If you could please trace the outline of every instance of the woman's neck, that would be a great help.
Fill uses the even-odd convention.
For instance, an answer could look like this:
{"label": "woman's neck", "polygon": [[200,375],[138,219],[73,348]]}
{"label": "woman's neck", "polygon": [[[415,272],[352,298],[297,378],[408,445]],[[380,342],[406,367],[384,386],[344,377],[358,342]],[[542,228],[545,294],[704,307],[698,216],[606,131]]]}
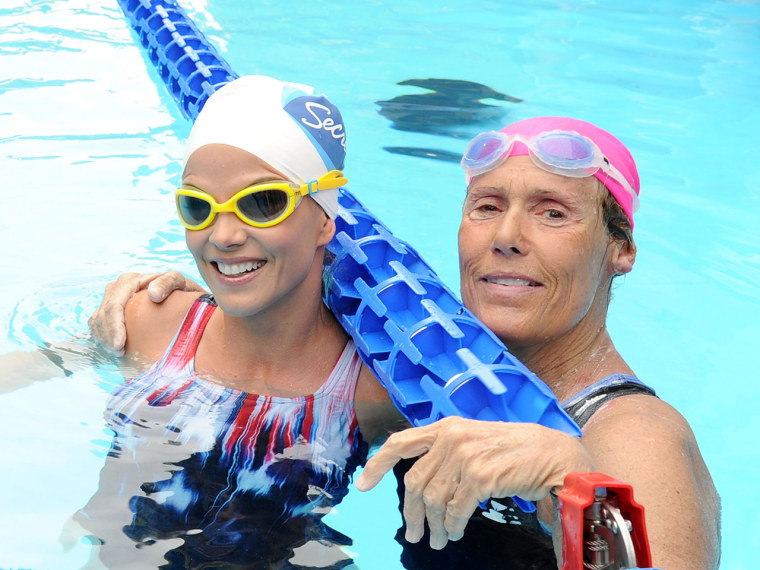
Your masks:
{"label": "woman's neck", "polygon": [[203,376],[229,387],[252,393],[288,396],[312,394],[328,377],[344,349],[348,336],[318,296],[313,294],[306,303],[293,302],[252,317],[235,317],[218,310],[209,323],[196,355],[196,371]]}
{"label": "woman's neck", "polygon": [[583,332],[576,330],[567,335],[539,345],[516,349],[513,354],[550,387],[560,401],[564,401],[584,388],[613,373],[633,373],[616,349],[605,326]]}

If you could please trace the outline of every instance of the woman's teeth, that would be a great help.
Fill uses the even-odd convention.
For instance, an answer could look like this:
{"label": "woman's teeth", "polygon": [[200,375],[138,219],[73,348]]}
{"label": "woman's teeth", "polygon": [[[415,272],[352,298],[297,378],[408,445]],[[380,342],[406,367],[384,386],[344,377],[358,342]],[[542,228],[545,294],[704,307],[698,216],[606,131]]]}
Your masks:
{"label": "woman's teeth", "polygon": [[538,285],[538,283],[532,281],[516,278],[492,278],[487,280],[488,282],[497,284],[501,285],[516,286],[527,286],[534,287]]}
{"label": "woman's teeth", "polygon": [[263,266],[266,262],[262,260],[262,261],[229,264],[219,261],[215,262],[219,272],[227,276],[235,276],[255,270]]}

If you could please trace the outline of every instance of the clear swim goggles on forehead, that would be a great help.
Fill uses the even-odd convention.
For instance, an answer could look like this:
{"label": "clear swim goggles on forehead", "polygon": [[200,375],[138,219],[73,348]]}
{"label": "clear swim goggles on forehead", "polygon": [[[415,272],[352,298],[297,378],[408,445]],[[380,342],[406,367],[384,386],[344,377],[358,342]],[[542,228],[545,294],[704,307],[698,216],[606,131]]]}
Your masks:
{"label": "clear swim goggles on forehead", "polygon": [[510,155],[516,142],[524,143],[534,164],[546,171],[568,177],[581,178],[593,176],[600,170],[620,184],[633,199],[634,211],[638,205],[638,196],[623,174],[611,164],[598,147],[592,140],[573,131],[555,130],[528,137],[517,135],[508,135],[503,132],[492,131],[479,134],[469,144],[460,163],[468,177],[468,181],[473,177],[491,170],[502,164]]}
{"label": "clear swim goggles on forehead", "polygon": [[242,190],[222,204],[217,203],[208,193],[192,188],[181,188],[176,191],[176,203],[180,221],[188,230],[202,230],[209,226],[219,212],[234,212],[240,220],[254,227],[263,228],[274,226],[287,218],[299,204],[303,196],[316,193],[320,191],[338,188],[345,185],[348,181],[340,170],[332,170],[316,180],[300,185],[287,182],[274,182],[253,185]]}

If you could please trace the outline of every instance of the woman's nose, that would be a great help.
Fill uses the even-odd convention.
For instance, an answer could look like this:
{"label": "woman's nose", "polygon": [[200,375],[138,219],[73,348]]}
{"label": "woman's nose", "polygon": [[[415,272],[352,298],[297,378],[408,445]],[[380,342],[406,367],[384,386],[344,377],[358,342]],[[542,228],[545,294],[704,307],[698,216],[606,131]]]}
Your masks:
{"label": "woman's nose", "polygon": [[211,226],[212,230],[208,240],[221,250],[229,250],[241,246],[247,239],[246,224],[238,218],[236,214],[232,212],[222,212],[217,214]]}
{"label": "woman's nose", "polygon": [[523,215],[514,208],[509,208],[501,218],[493,236],[493,249],[505,255],[520,255],[527,253],[527,246],[525,238],[525,220]]}

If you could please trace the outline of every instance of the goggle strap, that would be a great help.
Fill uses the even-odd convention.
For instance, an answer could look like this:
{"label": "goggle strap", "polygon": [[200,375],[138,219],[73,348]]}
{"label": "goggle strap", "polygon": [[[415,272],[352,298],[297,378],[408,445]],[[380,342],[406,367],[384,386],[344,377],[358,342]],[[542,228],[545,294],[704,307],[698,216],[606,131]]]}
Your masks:
{"label": "goggle strap", "polygon": [[602,169],[607,176],[618,182],[631,197],[632,199],[632,213],[638,211],[640,204],[640,199],[624,175],[613,165],[606,159],[606,168]]}
{"label": "goggle strap", "polygon": [[345,185],[348,181],[341,171],[336,169],[329,172],[317,179],[306,182],[303,186],[307,191],[307,195],[315,194],[321,190],[335,189]]}

